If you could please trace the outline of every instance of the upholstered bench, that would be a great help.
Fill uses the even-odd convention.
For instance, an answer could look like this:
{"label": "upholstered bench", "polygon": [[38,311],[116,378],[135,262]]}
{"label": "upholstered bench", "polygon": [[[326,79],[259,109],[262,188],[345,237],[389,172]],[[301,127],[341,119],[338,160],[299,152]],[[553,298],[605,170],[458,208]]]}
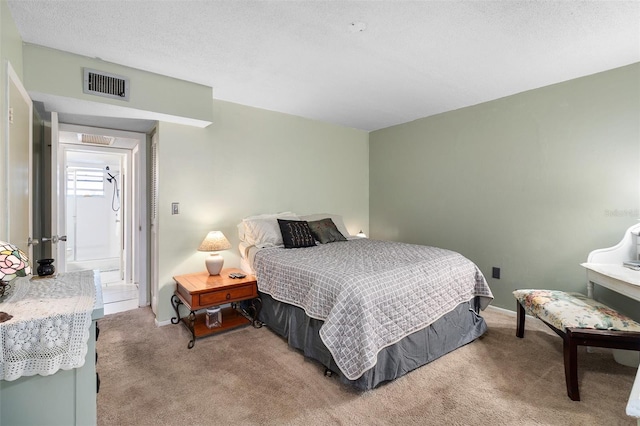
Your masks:
{"label": "upholstered bench", "polygon": [[577,346],[581,345],[586,346],[633,350],[640,351],[640,324],[604,305],[577,293],[568,293],[560,291],[535,289],[514,290],[514,295],[517,300],[517,324],[516,337],[524,338],[525,313],[540,319],[563,339],[563,346],[565,377],[568,397],[576,402],[580,400],[578,387],[577,366]]}

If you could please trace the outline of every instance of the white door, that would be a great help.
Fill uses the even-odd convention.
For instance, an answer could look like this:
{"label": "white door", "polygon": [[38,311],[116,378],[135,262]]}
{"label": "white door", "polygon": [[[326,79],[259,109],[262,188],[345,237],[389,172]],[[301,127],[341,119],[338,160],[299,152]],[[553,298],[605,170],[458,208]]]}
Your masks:
{"label": "white door", "polygon": [[31,195],[33,179],[32,166],[32,118],[33,111],[32,102],[29,96],[11,65],[7,63],[8,86],[7,95],[8,115],[6,123],[7,139],[7,171],[6,175],[8,191],[7,240],[24,251],[32,261],[33,251],[31,245],[33,212]]}
{"label": "white door", "polygon": [[51,112],[51,171],[52,175],[51,182],[51,236],[46,237],[47,241],[42,242],[52,244],[51,252],[55,259],[56,272],[66,272],[66,242],[65,203],[61,200],[64,200],[66,188],[66,182],[64,170],[63,157],[59,155],[59,129],[58,116],[57,112]]}

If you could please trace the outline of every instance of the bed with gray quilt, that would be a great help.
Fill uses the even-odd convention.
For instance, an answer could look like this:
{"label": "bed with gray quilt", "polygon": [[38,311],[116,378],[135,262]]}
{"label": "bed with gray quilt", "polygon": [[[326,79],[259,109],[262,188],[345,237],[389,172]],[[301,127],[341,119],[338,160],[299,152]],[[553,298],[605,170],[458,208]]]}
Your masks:
{"label": "bed with gray quilt", "polygon": [[259,319],[307,356],[320,362],[343,382],[362,390],[372,389],[382,383],[395,379],[476,339],[486,331],[487,325],[478,312],[489,304],[493,297],[484,277],[475,264],[458,253],[441,248],[359,238],[298,248],[262,247],[252,254],[252,263],[263,304]]}

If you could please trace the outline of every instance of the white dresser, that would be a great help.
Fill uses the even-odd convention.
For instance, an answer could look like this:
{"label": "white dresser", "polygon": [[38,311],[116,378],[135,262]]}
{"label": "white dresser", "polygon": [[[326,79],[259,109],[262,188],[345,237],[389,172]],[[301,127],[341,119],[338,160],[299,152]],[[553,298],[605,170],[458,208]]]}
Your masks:
{"label": "white dresser", "polygon": [[[97,320],[103,317],[104,313],[100,281],[98,272],[86,273],[69,273],[70,274],[80,274],[85,285],[92,284],[95,288],[95,303],[92,310],[84,365],[78,368],[62,369],[50,375],[25,375],[14,380],[0,380],[0,425],[18,426],[23,425],[97,425],[97,393],[98,379],[96,369],[96,340]],[[25,305],[0,304],[0,311],[6,310],[11,314],[16,314],[16,310]],[[3,333],[0,339],[7,345],[7,333]]]}

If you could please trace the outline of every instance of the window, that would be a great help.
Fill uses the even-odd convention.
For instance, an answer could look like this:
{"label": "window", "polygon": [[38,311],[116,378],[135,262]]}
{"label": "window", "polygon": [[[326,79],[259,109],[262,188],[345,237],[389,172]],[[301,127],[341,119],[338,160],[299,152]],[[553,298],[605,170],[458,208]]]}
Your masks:
{"label": "window", "polygon": [[67,196],[78,196],[93,197],[97,196],[102,197],[104,196],[104,173],[102,169],[94,168],[81,168],[69,167],[67,170]]}

